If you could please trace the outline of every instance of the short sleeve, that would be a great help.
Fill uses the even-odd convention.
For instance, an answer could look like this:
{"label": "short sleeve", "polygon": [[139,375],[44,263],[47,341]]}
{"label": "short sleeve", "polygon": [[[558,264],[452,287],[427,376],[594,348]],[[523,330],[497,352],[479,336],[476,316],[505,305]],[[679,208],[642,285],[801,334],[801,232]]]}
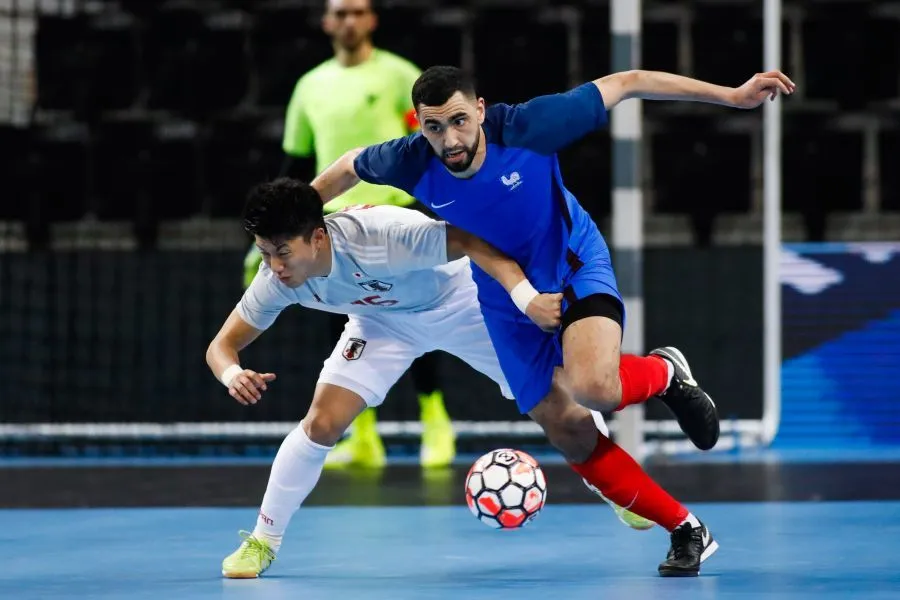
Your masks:
{"label": "short sleeve", "polygon": [[397,275],[408,272],[429,269],[447,263],[447,239],[445,222],[428,219],[415,223],[393,223],[386,230],[387,263],[390,274]]}
{"label": "short sleeve", "polygon": [[273,324],[280,313],[293,302],[278,286],[267,267],[261,267],[250,285],[245,291],[236,308],[239,315],[246,323],[259,330],[266,330]]}
{"label": "short sleeve", "polygon": [[282,147],[284,152],[292,156],[306,157],[312,155],[314,150],[314,137],[308,117],[305,110],[305,103],[303,98],[304,80],[300,79],[295,87],[286,111]]}
{"label": "short sleeve", "polygon": [[431,151],[426,140],[417,132],[409,136],[370,146],[364,149],[354,160],[354,170],[360,179],[372,184],[387,185],[400,189],[413,196],[417,184],[427,169]]}
{"label": "short sleeve", "polygon": [[552,154],[577,141],[592,132],[605,127],[608,122],[608,116],[601,93],[594,83],[589,82],[564,93],[540,96],[521,104],[514,105],[496,104],[488,109],[486,118],[488,134],[503,145],[528,149],[544,154]]}
{"label": "short sleeve", "polygon": [[[374,274],[396,275],[433,268],[448,263],[446,222],[433,219],[416,210],[393,206],[373,206],[369,207],[353,207],[330,218],[339,227],[334,231],[333,244],[344,245],[343,237],[352,246],[373,249],[366,257],[366,267]],[[348,221],[342,222],[345,216]]]}

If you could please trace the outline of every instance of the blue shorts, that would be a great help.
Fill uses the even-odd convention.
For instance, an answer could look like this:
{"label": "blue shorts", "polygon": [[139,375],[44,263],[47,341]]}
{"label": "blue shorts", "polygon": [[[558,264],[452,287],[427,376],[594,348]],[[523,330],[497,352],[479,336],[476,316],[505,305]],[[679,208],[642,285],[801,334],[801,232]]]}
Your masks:
{"label": "blue shorts", "polygon": [[[544,332],[517,309],[501,286],[492,280],[481,282],[486,276],[482,271],[475,279],[479,286],[479,299],[487,328],[504,374],[516,400],[519,411],[524,414],[530,412],[550,391],[554,369],[563,365],[562,350],[559,334]],[[563,313],[577,300],[596,294],[607,294],[621,300],[606,243],[599,237],[599,243],[589,244],[589,248],[580,250],[578,254],[570,253],[568,265],[575,264],[563,278],[560,290],[539,290],[564,292]],[[572,261],[572,256],[579,260]]]}

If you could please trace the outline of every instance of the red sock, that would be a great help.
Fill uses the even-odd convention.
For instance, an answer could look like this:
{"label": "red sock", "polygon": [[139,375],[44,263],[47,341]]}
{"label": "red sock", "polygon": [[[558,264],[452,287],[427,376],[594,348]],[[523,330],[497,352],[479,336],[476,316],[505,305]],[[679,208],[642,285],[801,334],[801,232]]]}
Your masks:
{"label": "red sock", "polygon": [[606,498],[638,515],[656,522],[670,532],[683,522],[689,513],[687,509],[673,498],[655,482],[628,453],[602,434],[598,434],[597,446],[588,460],[580,464],[569,464],[576,472],[601,491]]}
{"label": "red sock", "polygon": [[620,410],[630,405],[646,402],[650,398],[663,392],[668,384],[668,367],[663,359],[655,355],[643,357],[633,355],[623,354],[620,358],[619,374],[622,390],[622,399],[620,405],[614,410]]}

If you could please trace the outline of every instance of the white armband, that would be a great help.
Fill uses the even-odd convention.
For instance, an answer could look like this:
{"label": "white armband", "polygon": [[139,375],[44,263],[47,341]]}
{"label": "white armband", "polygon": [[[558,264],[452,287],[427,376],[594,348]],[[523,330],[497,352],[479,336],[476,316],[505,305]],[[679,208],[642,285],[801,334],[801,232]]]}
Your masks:
{"label": "white armband", "polygon": [[230,387],[231,383],[235,376],[242,372],[244,369],[240,366],[236,364],[232,364],[223,371],[219,377],[220,382],[227,387]]}
{"label": "white armband", "polygon": [[539,295],[539,293],[531,284],[527,279],[525,279],[516,285],[510,292],[511,299],[524,315],[526,312],[526,308],[533,299]]}

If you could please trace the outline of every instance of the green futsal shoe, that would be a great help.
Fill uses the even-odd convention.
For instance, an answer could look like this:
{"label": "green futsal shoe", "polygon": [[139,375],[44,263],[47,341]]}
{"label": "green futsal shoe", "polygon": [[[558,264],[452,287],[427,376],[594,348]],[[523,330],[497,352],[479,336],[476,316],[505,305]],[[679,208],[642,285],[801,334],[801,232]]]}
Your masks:
{"label": "green futsal shoe", "polygon": [[438,390],[428,395],[420,395],[421,420],[423,428],[420,451],[420,465],[425,468],[441,468],[449,466],[453,461],[456,454],[455,435],[452,423],[444,406],[442,393]]}
{"label": "green futsal shoe", "polygon": [[386,451],[382,440],[377,430],[377,423],[375,409],[367,408],[353,422],[351,431],[348,437],[340,442],[328,453],[325,463],[325,469],[338,469],[346,467],[360,469],[380,469],[386,466]]}
{"label": "green futsal shoe", "polygon": [[656,524],[655,522],[640,516],[616,504],[607,498],[594,486],[585,479],[583,479],[585,486],[608,504],[614,511],[619,520],[627,526],[633,529],[640,530],[647,530],[651,528]]}
{"label": "green futsal shoe", "polygon": [[249,531],[239,531],[243,541],[238,549],[222,561],[222,575],[227,578],[241,579],[256,578],[266,571],[275,559],[276,555],[271,549],[268,543],[253,536]]}

